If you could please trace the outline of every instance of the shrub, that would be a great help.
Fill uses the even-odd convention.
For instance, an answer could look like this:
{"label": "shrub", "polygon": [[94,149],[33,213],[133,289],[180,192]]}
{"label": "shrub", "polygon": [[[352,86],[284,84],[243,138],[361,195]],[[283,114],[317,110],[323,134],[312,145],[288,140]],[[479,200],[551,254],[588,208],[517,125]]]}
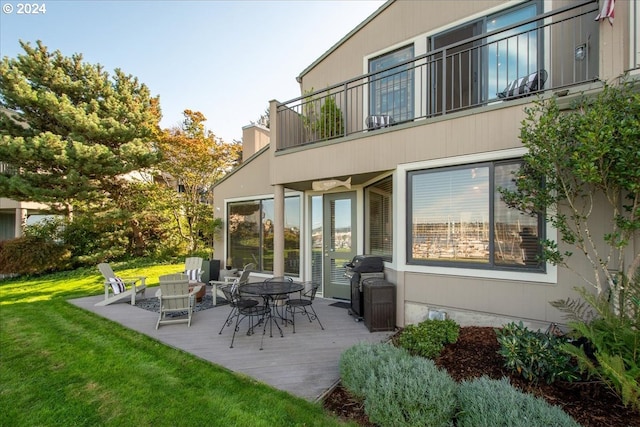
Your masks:
{"label": "shrub", "polygon": [[416,355],[432,359],[439,356],[445,344],[457,342],[460,327],[453,319],[439,320],[434,320],[428,319],[416,325],[409,325],[403,330],[398,339],[398,345],[408,350],[412,355]]}
{"label": "shrub", "polygon": [[418,357],[407,357],[409,358],[390,359],[377,368],[377,377],[375,381],[370,383],[366,393],[364,407],[370,421],[382,427],[391,426],[428,426],[432,427],[452,425],[452,421],[456,411],[456,397],[457,383],[450,377],[446,371],[438,369],[431,360]]}
{"label": "shrub", "polygon": [[351,347],[344,351],[341,355],[339,363],[340,375],[343,386],[354,396],[363,399],[369,387],[369,381],[377,382],[378,371],[384,365],[390,361],[395,361],[410,357],[407,351],[387,343],[368,343],[362,342]]}
{"label": "shrub", "polygon": [[52,240],[34,236],[24,236],[14,239],[0,242],[0,274],[36,275],[65,269],[69,267],[70,251],[63,245],[52,241]]}
{"label": "shrub", "polygon": [[544,427],[563,426],[579,426],[579,424],[558,407],[548,404],[545,400],[522,392],[511,386],[508,379],[496,380],[483,377],[472,380],[465,380],[459,385],[457,395],[460,411],[457,416],[457,426],[461,427],[472,426]]}
{"label": "shrub", "polygon": [[500,347],[499,354],[504,357],[504,366],[508,369],[521,375],[529,381],[536,382],[541,378],[551,383],[559,379],[570,381],[577,379],[578,368],[572,363],[571,356],[563,349],[563,345],[567,342],[566,338],[556,336],[530,330],[521,323],[517,324],[512,322],[506,325],[501,330],[497,328],[496,333]]}
{"label": "shrub", "polygon": [[592,295],[583,288],[577,290],[584,300],[568,300],[554,302],[554,306],[565,312],[569,320],[569,326],[573,328],[572,334],[576,340],[573,344],[565,344],[564,350],[577,358],[580,369],[603,381],[621,400],[624,405],[640,410],[640,335],[638,331],[640,327],[640,271],[627,283],[623,282],[624,293],[627,300],[626,304],[620,304],[620,309],[616,311],[607,297]]}

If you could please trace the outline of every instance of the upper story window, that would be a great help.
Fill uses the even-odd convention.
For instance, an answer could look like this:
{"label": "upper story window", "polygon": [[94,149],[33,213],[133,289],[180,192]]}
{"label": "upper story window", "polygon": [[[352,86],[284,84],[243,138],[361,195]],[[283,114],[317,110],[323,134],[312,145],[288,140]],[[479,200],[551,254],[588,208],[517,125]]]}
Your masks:
{"label": "upper story window", "polygon": [[508,207],[501,199],[498,188],[514,188],[514,172],[518,171],[521,161],[512,160],[408,172],[408,237],[408,263],[419,264],[476,268],[511,269],[523,269],[544,272],[544,264],[539,261],[541,249],[540,240],[543,235],[542,219],[537,216],[529,216]]}
{"label": "upper story window", "polygon": [[411,120],[414,116],[413,107],[414,101],[414,72],[411,64],[394,66],[414,57],[414,46],[410,45],[387,54],[369,60],[369,73],[384,71],[371,78],[369,86],[369,115],[377,115],[388,116],[396,122]]}
{"label": "upper story window", "polygon": [[[484,39],[477,38],[477,36],[506,28],[519,22],[533,18],[540,12],[541,2],[534,1],[491,15],[486,16],[434,35],[429,38],[430,51],[439,51],[430,58],[432,62],[429,72],[432,87],[438,89],[427,95],[430,110],[435,114],[465,108],[498,98],[498,94],[506,89],[510,83],[537,71],[542,62],[540,49],[542,33],[537,31],[537,23],[530,23],[497,33]],[[473,42],[459,43],[475,37]],[[447,87],[443,92],[442,86]]]}
{"label": "upper story window", "polygon": [[[535,21],[492,36],[487,39],[487,100],[495,99],[498,93],[504,90],[509,83],[527,75],[537,72],[542,61],[540,56],[541,52],[539,48],[541,34],[536,31],[537,25]],[[486,33],[505,28],[516,23],[535,17],[538,12],[538,2],[534,2],[488,17],[486,23]]]}

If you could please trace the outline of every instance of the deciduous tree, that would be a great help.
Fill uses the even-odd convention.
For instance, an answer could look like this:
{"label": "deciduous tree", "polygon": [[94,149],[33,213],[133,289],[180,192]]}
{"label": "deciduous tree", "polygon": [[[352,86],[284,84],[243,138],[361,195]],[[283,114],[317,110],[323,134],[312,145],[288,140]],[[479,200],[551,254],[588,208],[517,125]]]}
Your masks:
{"label": "deciduous tree", "polygon": [[[512,192],[503,190],[502,195],[509,204],[525,212],[544,212],[548,221],[558,230],[562,241],[576,248],[589,262],[593,269],[593,275],[584,278],[597,295],[609,289],[616,291],[616,284],[629,283],[640,265],[640,253],[632,241],[640,229],[640,134],[640,95],[634,85],[628,83],[618,86],[607,86],[596,96],[585,96],[569,109],[561,110],[556,99],[536,102],[529,108],[521,130],[521,140],[528,151],[516,180],[517,190]],[[544,244],[546,260],[565,266],[571,251],[561,252],[555,242],[547,240]],[[609,231],[603,236],[596,236],[593,227],[603,228]],[[609,218],[603,225],[602,218]],[[606,245],[600,243],[603,237]]]}
{"label": "deciduous tree", "polygon": [[212,185],[234,166],[238,164],[241,153],[241,145],[237,143],[225,143],[204,127],[205,116],[198,111],[184,110],[184,121],[178,126],[164,131],[159,146],[163,159],[160,170],[167,173],[179,184],[180,192],[176,195],[178,204],[175,210],[175,216],[181,234],[188,242],[190,251],[197,251],[201,234],[210,235],[213,227],[212,194]]}

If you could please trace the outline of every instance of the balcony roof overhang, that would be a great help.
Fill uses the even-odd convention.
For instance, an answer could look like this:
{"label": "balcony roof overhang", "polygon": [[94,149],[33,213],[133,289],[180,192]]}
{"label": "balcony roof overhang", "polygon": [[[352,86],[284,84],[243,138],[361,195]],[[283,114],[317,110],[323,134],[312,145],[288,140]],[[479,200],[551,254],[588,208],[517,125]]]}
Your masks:
{"label": "balcony roof overhang", "polygon": [[[292,190],[304,192],[305,191],[313,191],[312,185],[314,181],[329,180],[333,180],[344,181],[351,177],[351,186],[361,186],[373,180],[381,175],[380,171],[373,172],[356,174],[325,177],[320,177],[309,180],[286,183],[281,184],[286,188]],[[344,189],[344,187],[335,187],[338,189]]]}

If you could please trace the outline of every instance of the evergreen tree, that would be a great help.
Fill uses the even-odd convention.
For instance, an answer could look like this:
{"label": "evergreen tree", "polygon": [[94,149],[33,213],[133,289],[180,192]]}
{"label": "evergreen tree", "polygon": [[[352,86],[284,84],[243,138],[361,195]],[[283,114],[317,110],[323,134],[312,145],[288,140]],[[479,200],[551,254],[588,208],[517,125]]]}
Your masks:
{"label": "evergreen tree", "polygon": [[17,200],[42,202],[64,211],[77,200],[88,202],[103,202],[121,192],[126,183],[124,175],[153,166],[158,161],[153,141],[159,130],[158,124],[161,116],[158,97],[152,97],[148,88],[134,77],[116,69],[111,77],[101,65],[85,64],[81,53],[66,57],[59,51],[51,52],[39,40],[35,46],[20,41],[24,53],[14,58],[4,57],[0,63],[0,157],[5,166],[0,172],[0,195]]}

